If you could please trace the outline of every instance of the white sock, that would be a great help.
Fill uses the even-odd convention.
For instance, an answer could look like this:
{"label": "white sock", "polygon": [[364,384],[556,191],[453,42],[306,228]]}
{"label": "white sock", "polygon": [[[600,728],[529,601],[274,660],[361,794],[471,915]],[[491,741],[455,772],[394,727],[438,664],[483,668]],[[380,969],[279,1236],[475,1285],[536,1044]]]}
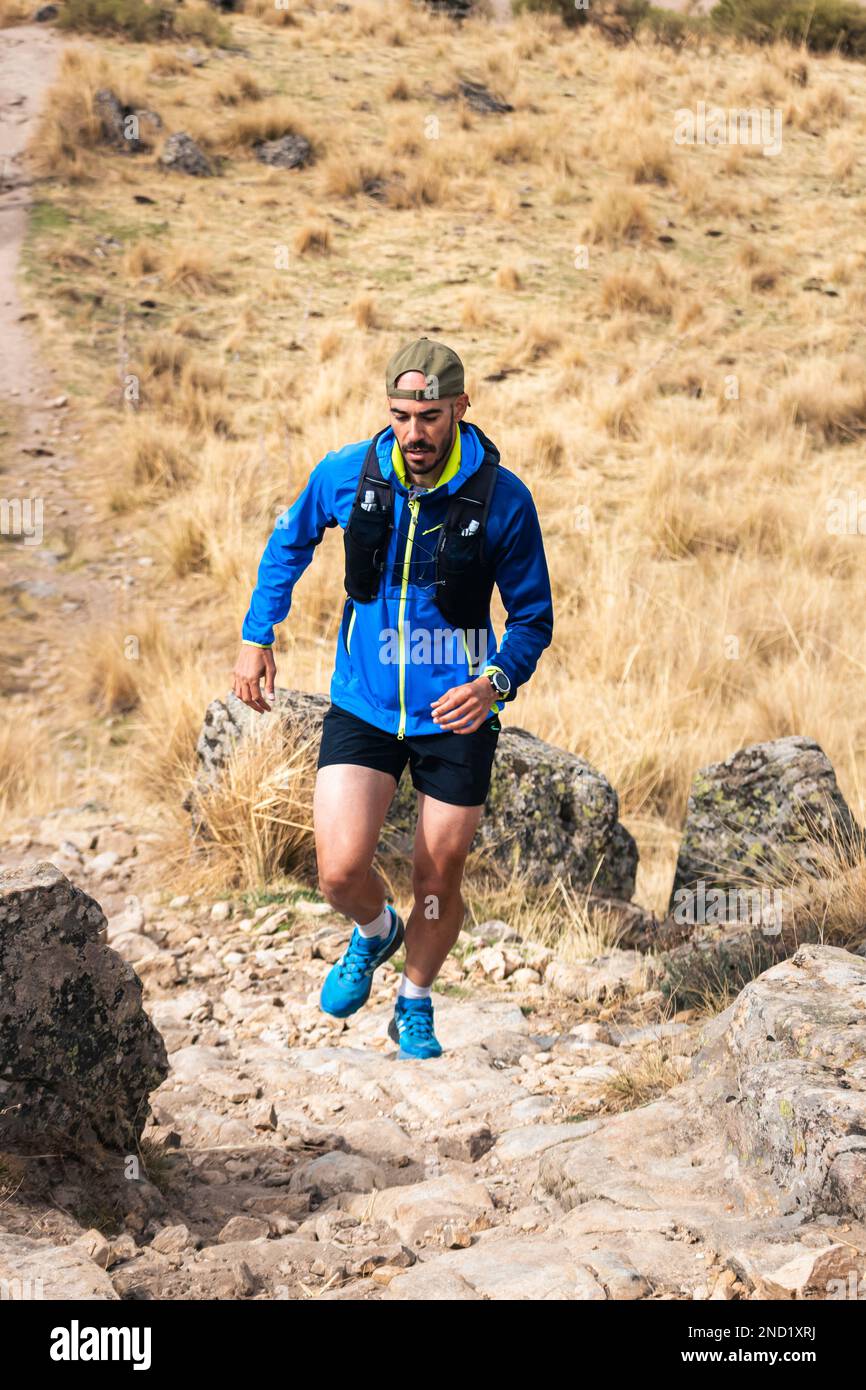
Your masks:
{"label": "white sock", "polygon": [[430,997],[432,990],[432,986],[420,986],[413,983],[404,972],[401,976],[397,997],[404,997],[414,999],[421,999]]}
{"label": "white sock", "polygon": [[385,937],[390,934],[392,927],[392,916],[388,909],[387,902],[379,915],[368,924],[354,923],[363,937],[368,938],[379,936]]}

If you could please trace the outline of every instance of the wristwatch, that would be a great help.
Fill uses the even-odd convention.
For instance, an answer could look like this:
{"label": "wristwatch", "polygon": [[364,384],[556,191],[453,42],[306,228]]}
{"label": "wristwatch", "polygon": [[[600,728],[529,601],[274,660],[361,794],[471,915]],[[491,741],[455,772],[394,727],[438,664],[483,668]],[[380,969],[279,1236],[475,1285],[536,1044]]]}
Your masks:
{"label": "wristwatch", "polygon": [[501,669],[496,667],[486,667],[483,673],[490,681],[499,697],[506,698],[511,689],[511,683],[509,679]]}

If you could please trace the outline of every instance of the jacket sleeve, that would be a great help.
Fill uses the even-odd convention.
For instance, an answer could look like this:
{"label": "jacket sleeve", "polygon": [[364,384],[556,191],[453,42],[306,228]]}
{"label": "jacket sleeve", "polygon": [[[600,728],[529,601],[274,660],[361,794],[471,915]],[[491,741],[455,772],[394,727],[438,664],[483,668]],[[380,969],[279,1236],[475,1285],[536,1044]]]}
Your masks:
{"label": "jacket sleeve", "polygon": [[331,455],[326,455],[312,471],[306,485],[290,508],[279,517],[261,558],[256,586],[242,628],[242,638],[261,645],[270,645],[274,639],[274,625],[284,620],[290,610],[294,586],[309,564],[326,528],[338,524],[334,512],[334,478]]}
{"label": "jacket sleeve", "polygon": [[498,666],[512,682],[507,701],[513,700],[518,688],[532,676],[542,652],[551,643],[553,630],[552,594],[541,529],[534,501],[528,489],[524,487],[516,508],[509,520],[496,558],[495,581],[507,614],[505,631],[497,649],[485,664]]}

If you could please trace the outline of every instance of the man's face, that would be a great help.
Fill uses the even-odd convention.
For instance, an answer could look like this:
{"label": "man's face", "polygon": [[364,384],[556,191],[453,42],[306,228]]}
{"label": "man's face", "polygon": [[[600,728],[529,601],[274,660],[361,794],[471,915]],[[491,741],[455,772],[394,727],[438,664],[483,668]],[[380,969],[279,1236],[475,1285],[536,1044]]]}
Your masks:
{"label": "man's face", "polygon": [[[447,457],[453,443],[456,422],[463,418],[468,404],[466,393],[460,396],[425,400],[414,400],[395,397],[389,398],[390,422],[412,477],[420,481],[435,473]],[[399,389],[424,390],[428,384],[422,372],[407,372],[402,374],[397,383]]]}

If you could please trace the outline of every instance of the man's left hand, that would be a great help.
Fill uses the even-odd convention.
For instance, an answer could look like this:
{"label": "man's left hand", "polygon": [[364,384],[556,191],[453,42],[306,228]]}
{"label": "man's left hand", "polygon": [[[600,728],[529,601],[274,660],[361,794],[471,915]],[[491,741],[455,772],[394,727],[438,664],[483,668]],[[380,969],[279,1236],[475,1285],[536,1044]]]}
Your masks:
{"label": "man's left hand", "polygon": [[432,719],[445,730],[465,734],[473,732],[478,729],[488,716],[492,705],[499,697],[491,682],[485,675],[470,682],[453,687],[431,704]]}

